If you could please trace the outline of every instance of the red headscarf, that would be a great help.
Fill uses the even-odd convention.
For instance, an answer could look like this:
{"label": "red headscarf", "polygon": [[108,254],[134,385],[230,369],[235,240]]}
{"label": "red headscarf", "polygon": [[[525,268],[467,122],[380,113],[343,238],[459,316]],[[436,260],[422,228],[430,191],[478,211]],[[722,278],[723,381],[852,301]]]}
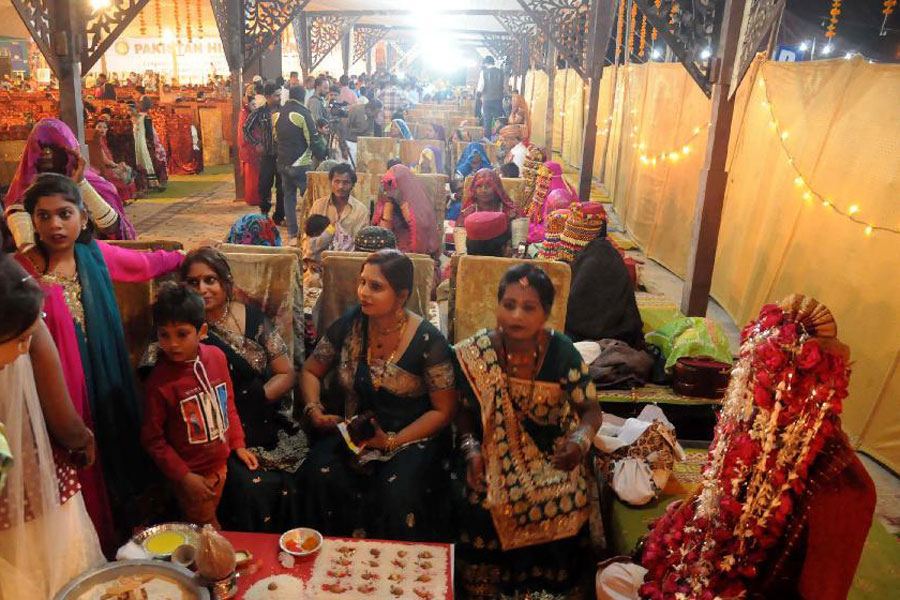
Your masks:
{"label": "red headscarf", "polygon": [[[401,164],[393,166],[382,178],[382,186],[387,190],[400,189],[401,199],[396,203],[400,210],[394,210],[391,220],[391,230],[398,238],[398,246],[402,251],[418,253],[434,256],[440,252],[440,236],[438,231],[435,210],[425,191],[409,167]],[[387,204],[393,201],[382,194],[377,201],[374,212],[373,224],[379,224]]]}
{"label": "red headscarf", "polygon": [[500,177],[494,169],[482,168],[473,176],[466,188],[465,193],[465,202],[462,210],[472,209],[468,212],[474,212],[475,208],[474,204],[475,190],[477,187],[486,183],[490,186],[495,195],[500,201],[501,205],[498,211],[505,213],[510,220],[519,217],[519,211],[510,198],[504,188]]}

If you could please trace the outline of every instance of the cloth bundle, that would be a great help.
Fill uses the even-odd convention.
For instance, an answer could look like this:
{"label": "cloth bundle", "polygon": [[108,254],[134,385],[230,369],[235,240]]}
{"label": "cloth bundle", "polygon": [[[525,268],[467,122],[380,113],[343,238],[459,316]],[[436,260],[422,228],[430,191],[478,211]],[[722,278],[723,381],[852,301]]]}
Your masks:
{"label": "cloth bundle", "polygon": [[685,453],[676,440],[674,428],[658,406],[647,405],[638,417],[624,420],[613,415],[604,415],[604,420],[596,435],[594,442],[601,454],[601,465],[614,491],[622,501],[637,506],[645,504],[658,497],[668,480],[676,460],[684,460]]}
{"label": "cloth bundle", "polygon": [[648,353],[633,348],[623,341],[612,339],[603,339],[598,341],[582,341],[575,344],[588,366],[591,377],[598,389],[631,389],[644,386],[648,380],[653,364],[653,359]]}
{"label": "cloth bundle", "polygon": [[711,319],[699,317],[684,317],[668,323],[656,331],[650,333],[645,336],[647,343],[658,346],[666,359],[665,368],[667,372],[671,373],[678,359],[686,357],[697,358],[709,358],[723,363],[732,364],[733,360],[729,347],[728,341],[721,327]]}

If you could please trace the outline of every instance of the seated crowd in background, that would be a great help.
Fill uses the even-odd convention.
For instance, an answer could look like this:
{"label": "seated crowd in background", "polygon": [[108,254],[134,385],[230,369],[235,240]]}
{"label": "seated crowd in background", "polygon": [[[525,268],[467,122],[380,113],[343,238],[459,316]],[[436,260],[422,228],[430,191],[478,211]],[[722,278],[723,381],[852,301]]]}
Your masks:
{"label": "seated crowd in background", "polygon": [[[580,202],[562,169],[530,141],[530,110],[520,94],[497,88],[497,68],[486,58],[479,88],[485,136],[466,145],[454,166],[441,124],[418,123],[419,138],[440,142],[426,145],[413,166],[390,156],[371,205],[357,187],[359,138],[384,135],[407,141],[414,136],[403,112],[424,97],[392,76],[255,80],[245,88],[237,144],[249,202],[260,210],[237,219],[223,240],[230,245],[301,248],[304,288],[322,288],[325,251],[354,252],[362,263],[348,311],[321,325],[302,368],[272,315],[237,285],[227,249],[205,244],[188,252],[128,250],[103,241],[135,238],[122,203],[139,174],[152,185],[163,185],[166,165],[155,159],[146,97],[135,104],[135,168],[102,154],[99,173],[88,168],[68,127],[50,118],[36,124],[5,203],[9,253],[0,253],[0,300],[12,316],[0,324],[0,387],[11,392],[0,403],[12,450],[34,469],[11,468],[0,503],[0,597],[51,597],[67,580],[113,556],[135,527],[174,518],[231,530],[279,533],[302,523],[330,536],[455,543],[457,594],[463,598],[498,598],[533,591],[561,597],[587,596],[603,543],[592,520],[601,515],[591,450],[603,417],[597,394],[598,379],[574,342],[617,342],[633,352],[645,352],[643,325],[624,255],[607,236],[607,214],[600,203]],[[454,227],[452,254],[508,258],[502,277],[487,286],[495,325],[454,344],[409,302],[419,286],[415,260],[434,262],[433,289],[450,280],[446,225]],[[164,276],[151,307],[155,337],[137,365],[140,389],[129,356],[113,282],[144,282]],[[647,595],[662,598],[679,572],[656,546],[643,555]],[[451,182],[440,203],[428,195],[420,177],[443,172]],[[679,540],[664,520],[650,537],[676,554]],[[563,291],[550,279],[557,262],[569,265],[571,286]],[[514,204],[503,180],[522,176],[525,198]],[[852,471],[845,441],[836,435],[827,446]],[[327,192],[311,198],[314,168],[327,172]],[[23,490],[43,504],[19,511],[12,491]],[[566,302],[564,333],[549,327],[557,303]],[[97,81],[99,95],[116,97],[116,87],[105,77]],[[752,572],[736,591],[765,589]],[[329,148],[326,139],[340,126],[345,147]],[[800,585],[796,576],[777,582],[781,591]],[[335,102],[346,107],[346,117],[330,117]]]}

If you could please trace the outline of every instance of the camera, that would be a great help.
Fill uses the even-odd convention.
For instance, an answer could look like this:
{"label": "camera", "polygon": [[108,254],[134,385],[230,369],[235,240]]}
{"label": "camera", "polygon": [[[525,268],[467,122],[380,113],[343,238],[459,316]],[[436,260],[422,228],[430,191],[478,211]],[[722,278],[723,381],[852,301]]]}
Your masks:
{"label": "camera", "polygon": [[348,117],[347,103],[343,102],[333,101],[328,105],[328,112],[329,118],[334,119],[344,118]]}

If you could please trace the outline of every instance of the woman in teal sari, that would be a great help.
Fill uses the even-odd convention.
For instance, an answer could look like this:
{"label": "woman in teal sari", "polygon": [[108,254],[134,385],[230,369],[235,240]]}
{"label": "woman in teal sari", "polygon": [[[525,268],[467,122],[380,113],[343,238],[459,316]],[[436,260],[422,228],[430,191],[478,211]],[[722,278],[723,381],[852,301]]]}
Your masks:
{"label": "woman in teal sari", "polygon": [[45,306],[46,322],[59,352],[66,383],[77,412],[93,431],[97,440],[98,460],[95,467],[78,472],[86,504],[107,554],[114,549],[139,521],[137,495],[145,488],[153,471],[139,444],[140,406],[113,287],[111,281],[145,281],[175,269],[182,263],[183,256],[177,252],[143,253],[116,247],[94,240],[80,192],[72,178],[48,173],[39,175],[25,193],[24,204],[33,221],[40,242],[32,249],[16,255],[17,259],[42,286],[47,294]]}
{"label": "woman in teal sari", "polygon": [[602,415],[586,365],[570,340],[563,334],[544,328],[554,300],[554,286],[544,271],[532,264],[519,264],[507,271],[498,288],[497,330],[483,330],[456,345],[455,352],[460,369],[461,407],[457,421],[462,459],[458,465],[454,500],[458,520],[457,579],[461,598],[493,598],[525,592],[547,592],[550,598],[578,597],[577,585],[591,565],[586,536],[589,507],[589,475],[585,462]]}

